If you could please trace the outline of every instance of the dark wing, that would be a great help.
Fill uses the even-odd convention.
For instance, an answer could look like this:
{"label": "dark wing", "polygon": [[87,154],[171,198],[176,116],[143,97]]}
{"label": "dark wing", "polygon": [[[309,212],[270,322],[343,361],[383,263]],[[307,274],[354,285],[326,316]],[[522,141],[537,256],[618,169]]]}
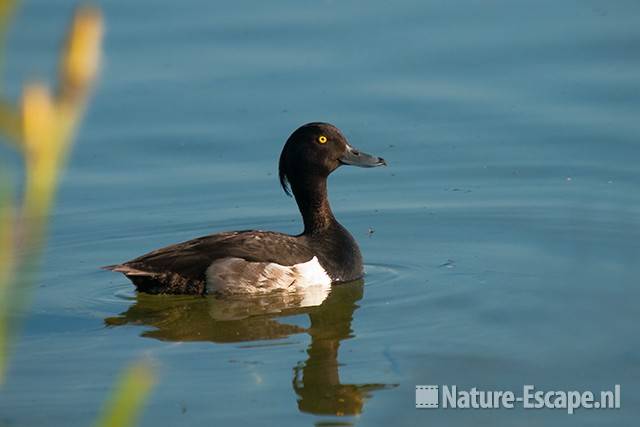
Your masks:
{"label": "dark wing", "polygon": [[107,269],[125,274],[142,291],[152,293],[170,293],[203,294],[206,290],[206,270],[214,260],[227,257],[235,257],[254,262],[273,262],[282,265],[291,265],[308,261],[314,257],[312,251],[296,237],[280,233],[256,231],[226,232],[198,238],[159,249],[122,264],[105,267]]}

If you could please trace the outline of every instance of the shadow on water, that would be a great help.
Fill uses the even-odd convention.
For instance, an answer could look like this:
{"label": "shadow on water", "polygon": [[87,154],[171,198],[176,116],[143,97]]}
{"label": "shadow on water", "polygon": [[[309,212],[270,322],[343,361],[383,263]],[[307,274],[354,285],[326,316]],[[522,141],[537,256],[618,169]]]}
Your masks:
{"label": "shadow on water", "polygon": [[[373,391],[395,387],[395,385],[374,383],[366,384],[343,384],[340,380],[340,364],[338,360],[338,353],[341,341],[355,337],[351,328],[353,316],[363,295],[364,281],[357,281],[335,286],[328,292],[309,299],[309,295],[293,294],[289,293],[247,298],[193,297],[183,297],[137,294],[135,303],[119,316],[106,318],[105,322],[108,326],[135,325],[150,326],[154,329],[144,331],[141,336],[166,341],[208,341],[216,343],[227,343],[282,339],[294,334],[305,333],[309,334],[311,341],[307,349],[307,358],[293,367],[292,386],[298,397],[298,407],[300,411],[318,415],[356,415],[362,413],[365,401],[370,398]],[[307,313],[311,322],[308,328],[279,322],[279,318]]]}

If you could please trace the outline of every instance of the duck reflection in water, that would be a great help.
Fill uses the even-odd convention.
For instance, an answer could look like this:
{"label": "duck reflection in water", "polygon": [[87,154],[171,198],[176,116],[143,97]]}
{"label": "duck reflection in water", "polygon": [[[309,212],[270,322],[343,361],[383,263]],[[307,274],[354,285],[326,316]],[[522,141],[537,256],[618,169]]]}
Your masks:
{"label": "duck reflection in water", "polygon": [[[330,290],[323,289],[314,294],[284,293],[237,299],[230,298],[150,295],[142,293],[136,294],[136,302],[125,312],[118,316],[105,319],[105,323],[110,326],[133,324],[150,326],[154,329],[143,332],[142,336],[165,341],[209,341],[217,343],[226,343],[281,339],[292,335],[306,332],[312,338],[307,350],[308,358],[294,367],[292,386],[298,397],[298,408],[304,412],[321,415],[356,415],[362,413],[365,400],[370,397],[373,391],[395,386],[384,384],[341,384],[339,373],[338,351],[342,340],[354,337],[351,327],[353,315],[363,294],[363,280],[333,286]],[[277,318],[308,313],[310,320],[310,328],[279,322]]]}

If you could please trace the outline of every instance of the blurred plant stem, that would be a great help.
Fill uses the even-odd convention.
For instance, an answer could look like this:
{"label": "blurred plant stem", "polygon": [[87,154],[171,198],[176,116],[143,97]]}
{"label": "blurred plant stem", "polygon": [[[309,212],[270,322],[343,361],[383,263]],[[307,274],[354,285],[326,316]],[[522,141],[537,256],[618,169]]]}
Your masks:
{"label": "blurred plant stem", "polygon": [[[18,109],[0,96],[0,135],[24,156],[25,180],[21,208],[13,207],[13,197],[7,178],[0,172],[0,385],[4,381],[10,347],[20,317],[27,305],[38,269],[46,238],[48,221],[52,209],[60,174],[63,169],[99,68],[103,28],[101,12],[93,7],[81,7],[76,11],[61,57],[57,89],[54,93],[43,83],[30,83],[24,89]],[[98,427],[123,427],[133,425],[144,401],[154,382],[154,375],[148,363],[138,362],[130,367],[121,378],[97,424]],[[0,49],[4,44],[4,37],[15,0],[0,0]]]}
{"label": "blurred plant stem", "polygon": [[[6,190],[1,193],[0,240],[0,337],[0,384],[4,378],[11,337],[16,326],[17,314],[22,312],[30,295],[29,291],[35,275],[46,235],[46,229],[57,187],[58,179],[84,111],[98,68],[101,49],[102,29],[101,13],[95,8],[84,7],[78,9],[73,19],[61,59],[57,92],[54,97],[45,85],[38,83],[28,84],[24,89],[19,109],[5,101],[0,101],[0,132],[3,138],[22,153],[25,160],[25,183],[21,209],[14,208]],[[0,33],[4,35],[13,1],[0,0]]]}
{"label": "blurred plant stem", "polygon": [[102,33],[102,19],[98,10],[91,8],[81,8],[76,12],[67,41],[60,66],[58,92],[54,98],[46,86],[36,83],[26,87],[23,94],[21,115],[22,121],[22,144],[26,162],[26,184],[23,213],[27,220],[39,223],[49,215],[52,201],[57,187],[58,176],[64,165],[77,127],[84,112],[86,102],[94,79],[98,71]]}
{"label": "blurred plant stem", "polygon": [[1,173],[0,178],[0,385],[4,377],[4,369],[7,363],[7,353],[6,349],[8,340],[8,330],[6,326],[8,323],[9,305],[10,299],[8,294],[10,278],[14,275],[12,270],[14,264],[12,246],[14,238],[11,225],[12,221],[12,215],[11,208],[8,202],[10,199],[10,189],[6,185],[7,181],[5,176]]}
{"label": "blurred plant stem", "polygon": [[[16,0],[0,0],[0,48],[5,47],[5,42],[6,34],[8,30],[10,19],[15,9],[16,4]],[[4,55],[0,55],[0,70],[4,69],[3,68]]]}
{"label": "blurred plant stem", "polygon": [[134,425],[139,415],[140,410],[150,391],[155,381],[155,377],[152,369],[148,361],[142,361],[132,365],[124,372],[106,405],[101,416],[96,424],[96,427],[125,427]]}
{"label": "blurred plant stem", "polygon": [[[17,113],[11,104],[0,98],[0,128],[10,141],[17,144],[20,137],[20,120]],[[4,56],[2,50],[6,44],[5,42],[11,17],[16,5],[16,0],[0,0],[0,77],[2,76],[4,68]],[[0,78],[0,91],[2,89],[1,80]]]}

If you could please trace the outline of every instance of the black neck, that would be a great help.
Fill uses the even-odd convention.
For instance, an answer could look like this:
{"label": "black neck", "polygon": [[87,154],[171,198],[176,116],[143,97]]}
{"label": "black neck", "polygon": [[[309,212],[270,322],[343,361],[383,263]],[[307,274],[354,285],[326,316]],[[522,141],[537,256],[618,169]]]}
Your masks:
{"label": "black neck", "polygon": [[326,230],[336,225],[337,223],[329,204],[327,192],[327,178],[323,177],[313,176],[299,182],[292,183],[292,190],[304,221],[304,234],[316,234]]}

